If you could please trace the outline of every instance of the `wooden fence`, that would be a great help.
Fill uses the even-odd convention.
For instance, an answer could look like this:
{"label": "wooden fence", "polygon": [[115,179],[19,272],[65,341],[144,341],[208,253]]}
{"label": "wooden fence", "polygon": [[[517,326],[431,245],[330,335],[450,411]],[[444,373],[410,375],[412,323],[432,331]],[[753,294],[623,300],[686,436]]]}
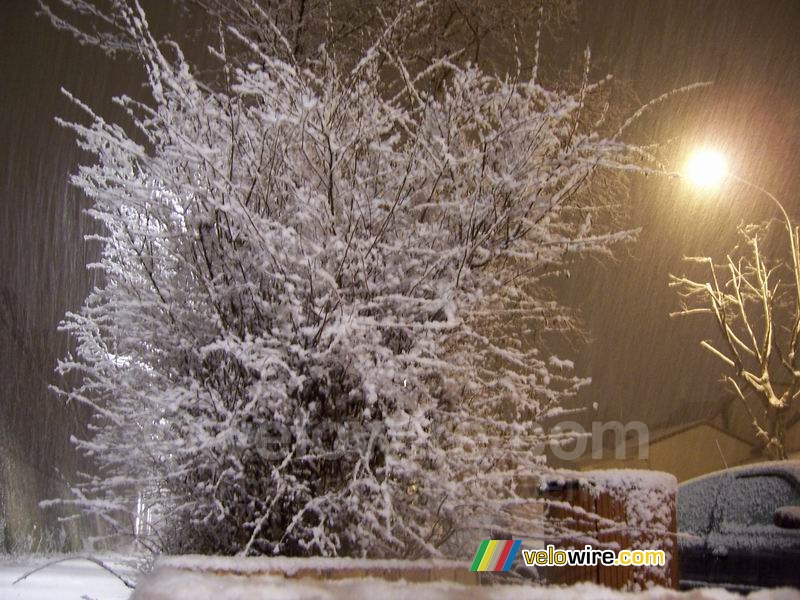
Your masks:
{"label": "wooden fence", "polygon": [[[563,549],[572,548],[581,549],[588,543],[597,549],[665,550],[668,563],[663,567],[617,566],[577,566],[549,567],[539,570],[546,582],[557,584],[570,584],[578,582],[594,582],[616,589],[640,589],[650,584],[676,588],[678,583],[678,562],[676,536],[676,488],[667,476],[665,485],[642,490],[648,479],[638,478],[634,475],[622,485],[623,478],[612,478],[611,484],[600,475],[601,486],[592,481],[594,474],[581,474],[580,478],[548,484],[541,493],[541,499],[547,501],[545,514],[549,529],[544,542]],[[651,500],[653,507],[641,503],[642,496]],[[652,473],[648,483],[653,483]]]}

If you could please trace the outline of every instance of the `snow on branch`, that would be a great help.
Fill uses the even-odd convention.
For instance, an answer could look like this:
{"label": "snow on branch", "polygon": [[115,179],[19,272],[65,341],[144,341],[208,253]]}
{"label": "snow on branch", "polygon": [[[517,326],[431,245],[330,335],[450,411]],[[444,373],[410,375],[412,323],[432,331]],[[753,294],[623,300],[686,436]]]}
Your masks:
{"label": "snow on branch", "polygon": [[717,340],[703,340],[699,344],[724,364],[723,380],[733,391],[751,419],[754,432],[766,455],[773,459],[786,459],[785,432],[798,418],[800,387],[800,275],[797,252],[797,229],[787,221],[783,226],[789,240],[787,258],[768,250],[778,235],[773,229],[782,227],[773,223],[739,225],[740,242],[720,265],[709,257],[690,257],[685,260],[705,268],[706,275],[698,279],[671,275],[670,286],[677,290],[681,305],[671,316],[701,315],[710,317],[717,330]]}
{"label": "snow on branch", "polygon": [[[138,7],[117,11],[113,23],[131,34],[147,70],[151,103],[119,99],[132,121],[123,127],[89,115],[90,123],[71,125],[95,160],[82,166],[73,181],[92,199],[91,215],[104,225],[98,267],[104,276],[79,313],[67,315],[62,327],[76,340],[76,354],[61,361],[59,371],[80,373],[80,383],[63,394],[95,409],[92,437],[76,443],[99,467],[76,488],[75,506],[104,516],[113,533],[133,536],[152,548],[176,552],[409,556],[438,555],[466,529],[483,527],[496,509],[517,496],[516,478],[545,468],[536,449],[548,440],[536,422],[556,413],[589,381],[576,375],[571,360],[547,356],[535,339],[573,328],[572,314],[552,298],[542,280],[550,273],[564,273],[571,254],[602,250],[634,234],[612,229],[600,215],[619,188],[595,185],[599,172],[638,167],[642,149],[600,134],[585,123],[594,85],[586,83],[577,94],[546,89],[538,81],[501,77],[451,57],[416,70],[390,35],[378,36],[356,69],[341,69],[326,51],[304,66],[261,50],[257,61],[226,64],[230,79],[223,87],[200,83],[180,52],[162,52]],[[404,83],[387,95],[387,77]]]}

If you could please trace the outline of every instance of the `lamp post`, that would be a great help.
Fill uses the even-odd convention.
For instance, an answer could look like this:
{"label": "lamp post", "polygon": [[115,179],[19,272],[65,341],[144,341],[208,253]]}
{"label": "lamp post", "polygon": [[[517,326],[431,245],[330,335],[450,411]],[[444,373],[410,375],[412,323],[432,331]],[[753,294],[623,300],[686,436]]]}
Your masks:
{"label": "lamp post", "polygon": [[725,180],[731,180],[762,194],[771,200],[781,213],[789,237],[798,306],[800,311],[800,270],[798,266],[798,232],[793,226],[786,210],[776,196],[761,186],[747,180],[728,171],[726,162],[723,155],[715,150],[705,149],[698,149],[689,156],[684,169],[683,178],[701,188],[708,189],[718,188]]}

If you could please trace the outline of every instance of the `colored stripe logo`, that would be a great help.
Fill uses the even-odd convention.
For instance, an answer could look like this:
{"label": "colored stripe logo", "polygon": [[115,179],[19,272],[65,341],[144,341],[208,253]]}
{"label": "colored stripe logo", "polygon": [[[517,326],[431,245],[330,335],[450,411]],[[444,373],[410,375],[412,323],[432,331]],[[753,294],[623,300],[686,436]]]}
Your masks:
{"label": "colored stripe logo", "polygon": [[519,550],[521,544],[521,540],[483,540],[479,546],[470,568],[470,571],[479,571],[508,572]]}

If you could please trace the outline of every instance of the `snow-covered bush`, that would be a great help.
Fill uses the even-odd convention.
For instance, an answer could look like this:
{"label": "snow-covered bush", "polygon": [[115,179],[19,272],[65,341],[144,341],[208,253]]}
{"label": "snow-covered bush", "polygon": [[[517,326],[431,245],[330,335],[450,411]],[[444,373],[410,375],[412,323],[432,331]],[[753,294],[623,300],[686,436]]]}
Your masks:
{"label": "snow-covered bush", "polygon": [[98,471],[74,487],[73,505],[103,518],[113,533],[132,535],[152,550],[265,554],[437,555],[454,533],[472,527],[515,493],[516,476],[543,469],[540,450],[548,438],[535,423],[556,414],[587,380],[574,375],[571,364],[543,351],[541,336],[571,328],[570,314],[547,291],[548,278],[565,274],[569,257],[577,252],[602,251],[632,233],[611,228],[603,213],[620,189],[602,170],[629,168],[645,153],[597,130],[590,104],[604,84],[584,82],[574,93],[545,89],[532,73],[503,78],[451,57],[412,71],[395,45],[395,33],[405,27],[402,15],[388,24],[352,67],[345,70],[325,51],[303,65],[265,53],[255,41],[232,29],[226,41],[245,47],[232,62],[222,44],[215,50],[223,82],[200,81],[176,45],[155,42],[140,8],[117,2],[116,24],[128,31],[146,68],[152,102],[118,99],[131,121],[125,126],[106,122],[85,106],[89,124],[69,123],[95,161],[82,167],[73,180],[94,202],[90,212],[102,225],[101,281],[78,314],[68,314],[62,326],[76,341],[76,353],[60,362],[59,371],[80,373],[83,383],[63,394],[94,409],[92,436],[75,443],[98,463]]}

